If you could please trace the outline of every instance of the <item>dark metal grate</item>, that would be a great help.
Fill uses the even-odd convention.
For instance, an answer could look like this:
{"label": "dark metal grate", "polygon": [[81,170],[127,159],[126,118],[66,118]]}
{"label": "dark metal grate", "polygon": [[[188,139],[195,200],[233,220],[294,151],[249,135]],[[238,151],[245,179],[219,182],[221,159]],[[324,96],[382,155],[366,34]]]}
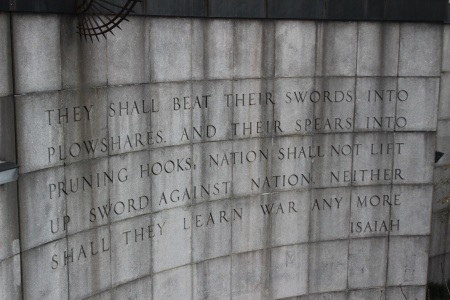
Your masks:
{"label": "dark metal grate", "polygon": [[83,35],[87,42],[88,38],[92,41],[94,36],[98,41],[101,34],[106,40],[108,31],[109,32],[114,35],[113,29],[117,28],[121,29],[119,25],[123,20],[128,21],[127,16],[128,14],[133,12],[133,7],[142,0],[124,0],[120,1],[116,0],[77,0],[77,6],[78,24],[77,28],[81,38]]}

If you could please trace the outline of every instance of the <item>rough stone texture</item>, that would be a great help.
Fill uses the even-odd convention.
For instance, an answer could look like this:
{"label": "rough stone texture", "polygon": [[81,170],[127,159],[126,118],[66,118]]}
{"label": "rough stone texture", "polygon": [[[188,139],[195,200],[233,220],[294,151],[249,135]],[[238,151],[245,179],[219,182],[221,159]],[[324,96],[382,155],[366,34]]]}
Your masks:
{"label": "rough stone texture", "polygon": [[389,241],[389,250],[388,254],[389,258],[387,281],[387,285],[393,286],[406,285],[425,285],[427,281],[428,248],[429,248],[427,237],[392,237]]}
{"label": "rough stone texture", "polygon": [[63,88],[68,88],[86,86],[95,87],[107,85],[107,70],[108,66],[107,59],[107,42],[103,37],[99,37],[99,41],[93,37],[94,41],[82,39],[73,29],[77,23],[77,18],[73,16],[61,16],[61,62],[62,84]]}
{"label": "rough stone texture", "polygon": [[18,299],[16,300],[22,299],[21,273],[21,262],[20,255],[16,255],[5,260],[0,260],[0,299],[12,299],[10,300]]}
{"label": "rough stone texture", "polygon": [[442,51],[442,26],[438,26],[433,24],[419,23],[404,23],[400,25],[400,43],[399,66],[399,76],[439,76],[440,72]]}
{"label": "rough stone texture", "polygon": [[164,272],[154,275],[153,282],[153,299],[192,299],[192,266],[186,266]]}
{"label": "rough stone texture", "polygon": [[188,19],[152,19],[149,21],[150,43],[150,51],[147,56],[150,58],[150,65],[151,69],[150,76],[152,82],[181,81],[191,79],[192,68],[191,63],[192,37],[192,21]]}
{"label": "rough stone texture", "polygon": [[2,242],[0,245],[0,261],[20,253],[19,229],[18,225],[19,221],[17,199],[17,183],[11,183],[4,185],[0,185],[0,239]]}
{"label": "rough stone texture", "polygon": [[231,257],[225,257],[206,261],[195,265],[193,272],[193,280],[194,292],[193,290],[194,299],[230,299],[231,293],[230,289],[231,279]]}
{"label": "rough stone texture", "polygon": [[108,36],[107,43],[107,61],[108,73],[107,77],[109,85],[144,83],[150,81],[149,58],[147,54],[149,46],[148,45],[149,39],[145,18],[134,18],[122,26],[122,30],[115,31],[114,36]]}
{"label": "rough stone texture", "polygon": [[[66,198],[64,192],[57,189],[59,180],[63,179],[65,171],[63,167],[59,167],[40,171],[21,176],[18,183],[21,188],[19,189],[20,223],[20,228],[21,250],[24,251],[61,238],[67,235],[67,230],[64,230],[64,218],[67,214]],[[53,183],[52,192],[50,192],[50,187]]]}
{"label": "rough stone texture", "polygon": [[334,241],[330,242],[323,242],[310,245],[309,262],[309,293],[320,293],[334,291],[346,290],[347,280],[348,256],[349,252],[348,241]]}
{"label": "rough stone texture", "polygon": [[234,28],[234,41],[235,45],[234,52],[234,74],[235,78],[259,78],[272,77],[274,73],[274,51],[275,49],[273,41],[275,37],[275,24],[272,22],[265,22],[253,20],[246,20],[244,21],[235,21]]}
{"label": "rough stone texture", "polygon": [[57,15],[42,15],[14,14],[12,18],[13,48],[15,94],[44,91],[55,90],[61,89],[61,60],[60,37],[60,17]]}
{"label": "rough stone texture", "polygon": [[[439,101],[438,97],[439,93],[439,79],[427,79],[405,78],[399,78],[398,83],[398,88],[399,92],[398,96],[396,113],[398,117],[403,117],[409,120],[406,126],[399,128],[401,125],[400,121],[396,121],[396,131],[435,131],[437,123],[437,109]],[[400,91],[404,90],[408,91],[408,96],[407,100],[401,101],[406,98]]]}
{"label": "rough stone texture", "polygon": [[[38,93],[20,96],[15,96],[16,108],[16,115],[19,116],[16,121],[18,164],[21,166],[20,173],[24,173],[54,166],[63,165],[63,161],[59,159],[64,157],[64,125],[59,123],[59,115],[55,113],[52,125],[49,125],[48,112],[46,117],[45,111],[53,110],[56,112],[63,107],[60,92],[47,92],[43,93]],[[56,151],[49,150],[51,146]],[[35,115],[39,111],[39,117]],[[61,111],[64,115],[66,111]],[[39,131],[39,135],[35,134]]]}
{"label": "rough stone texture", "polygon": [[[353,289],[356,288],[366,288],[384,286],[386,279],[387,256],[388,238],[381,238],[379,239],[365,239],[351,240],[349,248],[349,266],[348,272],[349,288]],[[376,247],[377,251],[373,252],[373,251]]]}
{"label": "rough stone texture", "polygon": [[391,23],[358,23],[358,46],[357,69],[357,76],[396,76],[398,69],[399,31],[399,24]]}
{"label": "rough stone texture", "polygon": [[[441,119],[450,119],[450,73],[441,73],[440,90],[439,106],[438,113],[438,118]],[[449,47],[449,51],[445,52],[450,53],[450,45]]]}
{"label": "rough stone texture", "polygon": [[232,261],[231,279],[232,291],[232,299],[265,299],[269,298],[270,288],[269,284],[270,262],[270,256],[269,251],[257,251],[245,253],[233,256]]}
{"label": "rough stone texture", "polygon": [[275,55],[275,77],[289,77],[312,76],[314,75],[315,67],[315,44],[310,41],[316,40],[316,24],[313,22],[305,22],[284,21],[276,23],[276,27],[275,40],[276,44]]}
{"label": "rough stone texture", "polygon": [[285,298],[291,296],[306,294],[307,288],[307,272],[305,272],[308,266],[308,246],[304,244],[302,245],[286,246],[273,249],[271,254],[272,294],[272,298],[276,299]]}
{"label": "rough stone texture", "polygon": [[12,65],[11,46],[10,23],[10,15],[6,13],[0,13],[0,62],[1,65],[0,70],[0,97],[12,94],[13,91],[12,86],[13,77],[12,76]]}
{"label": "rough stone texture", "polygon": [[231,20],[215,20],[211,21],[197,20],[192,20],[192,80],[217,79],[231,79],[233,76],[233,23]]}
{"label": "rough stone texture", "polygon": [[316,54],[316,75],[331,76],[355,76],[356,70],[357,48],[354,46],[357,45],[357,24],[353,22],[328,22],[324,23],[318,23]]}
{"label": "rough stone texture", "polygon": [[442,71],[449,72],[450,70],[450,58],[448,57],[448,53],[450,53],[450,25],[446,24],[448,25],[444,25],[444,30],[443,28],[444,34],[443,32],[444,37],[443,42],[443,48],[442,67]]}
{"label": "rough stone texture", "polygon": [[[68,284],[69,280],[68,275],[68,262],[64,260],[64,251],[68,251],[66,238],[44,245],[22,253],[21,256],[23,288],[22,292],[24,299],[42,298],[51,299],[68,299]],[[52,261],[52,256],[56,261]]]}

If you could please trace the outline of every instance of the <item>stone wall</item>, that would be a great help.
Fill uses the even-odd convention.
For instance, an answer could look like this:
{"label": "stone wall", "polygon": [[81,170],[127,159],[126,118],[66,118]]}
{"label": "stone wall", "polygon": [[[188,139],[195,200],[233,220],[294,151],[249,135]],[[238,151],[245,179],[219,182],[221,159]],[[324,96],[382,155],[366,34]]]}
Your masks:
{"label": "stone wall", "polygon": [[442,259],[449,241],[430,242],[430,224],[443,234],[447,230],[435,217],[438,208],[433,198],[433,174],[440,174],[448,158],[433,166],[435,149],[447,152],[448,101],[445,97],[448,66],[448,28],[440,24],[197,19],[134,17],[106,40],[84,42],[76,33],[76,17],[65,15],[13,13],[3,14],[0,38],[8,41],[0,51],[0,59],[13,66],[0,75],[11,83],[1,90],[0,160],[16,160],[21,167],[17,190],[14,183],[0,188],[0,235],[5,243],[0,243],[0,297],[9,299],[57,299],[277,299],[295,297],[302,299],[397,299],[425,299],[429,254]]}
{"label": "stone wall", "polygon": [[[21,297],[21,276],[19,230],[17,183],[13,182],[4,185],[0,185],[0,293],[0,299],[17,299]],[[13,85],[10,25],[10,14],[6,13],[0,13],[0,161],[5,161],[16,162],[16,157],[14,108]]]}
{"label": "stone wall", "polygon": [[437,139],[436,149],[444,154],[440,160],[435,165],[435,172],[434,177],[435,187],[431,231],[432,229],[429,268],[429,281],[442,284],[450,279],[450,220],[449,215],[450,203],[445,201],[450,196],[450,95],[450,59],[448,54],[450,50],[450,26],[446,25],[444,29],[444,53],[442,66],[440,98],[438,116]]}

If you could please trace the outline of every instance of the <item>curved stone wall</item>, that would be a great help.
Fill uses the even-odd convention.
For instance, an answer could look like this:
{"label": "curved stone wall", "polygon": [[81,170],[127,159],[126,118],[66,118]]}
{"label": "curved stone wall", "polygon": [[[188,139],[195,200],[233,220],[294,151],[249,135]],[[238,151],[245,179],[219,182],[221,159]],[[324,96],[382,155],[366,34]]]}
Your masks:
{"label": "curved stone wall", "polygon": [[[115,35],[94,43],[82,41],[75,32],[75,17],[60,15],[13,14],[11,22],[17,160],[20,167],[18,190],[21,271],[23,299],[267,299],[298,298],[303,299],[401,299],[403,294],[412,299],[424,299],[426,291],[433,190],[433,166],[438,115],[444,26],[438,24],[245,20],[132,17]],[[1,260],[0,284],[11,285],[8,266],[14,263],[14,253],[0,248]],[[8,245],[18,244],[16,236],[7,240]]]}

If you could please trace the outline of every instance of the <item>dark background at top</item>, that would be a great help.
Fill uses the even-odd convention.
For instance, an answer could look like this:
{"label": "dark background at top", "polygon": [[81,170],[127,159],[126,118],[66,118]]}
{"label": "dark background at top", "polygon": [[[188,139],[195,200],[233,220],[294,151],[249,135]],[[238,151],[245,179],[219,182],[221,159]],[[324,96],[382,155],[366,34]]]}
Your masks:
{"label": "dark background at top", "polygon": [[[287,19],[326,20],[365,20],[388,21],[412,21],[449,22],[450,6],[447,0],[143,0],[139,3],[134,8],[136,15],[194,17],[252,18]],[[0,0],[0,11],[63,13],[75,13],[76,0]],[[127,0],[106,0],[119,4],[124,4]]]}

